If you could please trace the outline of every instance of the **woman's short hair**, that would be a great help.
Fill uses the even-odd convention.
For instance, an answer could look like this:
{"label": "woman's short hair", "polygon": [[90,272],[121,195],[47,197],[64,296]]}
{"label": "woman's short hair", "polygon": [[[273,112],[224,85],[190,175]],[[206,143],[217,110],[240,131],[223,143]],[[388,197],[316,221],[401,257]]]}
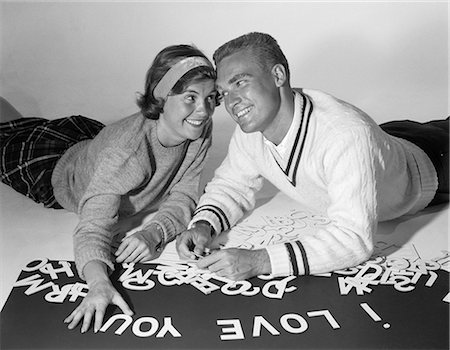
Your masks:
{"label": "woman's short hair", "polygon": [[[173,65],[185,58],[195,56],[207,58],[200,50],[193,46],[189,45],[173,45],[167,47],[158,53],[151,66],[148,70],[146,76],[144,93],[139,95],[137,99],[137,104],[140,108],[143,115],[147,118],[154,119],[158,119],[163,110],[165,99],[161,98],[156,98],[153,93],[154,89],[163,77]],[[216,77],[215,71],[211,63],[211,67],[204,66],[200,66],[190,70],[180,78],[171,90],[169,94],[182,94],[188,86],[198,82],[211,79],[215,81]]]}
{"label": "woman's short hair", "polygon": [[213,55],[213,59],[216,66],[225,58],[235,53],[246,50],[251,50],[259,65],[263,70],[270,71],[275,64],[281,64],[285,67],[288,81],[290,77],[290,74],[288,62],[285,56],[277,42],[273,37],[266,33],[252,32],[238,37],[224,44],[217,49]]}

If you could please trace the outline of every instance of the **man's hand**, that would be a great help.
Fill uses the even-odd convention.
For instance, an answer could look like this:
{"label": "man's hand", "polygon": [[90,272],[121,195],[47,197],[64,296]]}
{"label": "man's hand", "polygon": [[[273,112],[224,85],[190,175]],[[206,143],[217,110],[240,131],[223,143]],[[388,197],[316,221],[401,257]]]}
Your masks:
{"label": "man's hand", "polygon": [[231,248],[229,249],[215,250],[210,255],[200,259],[197,263],[198,268],[202,269],[206,269],[217,274],[219,276],[226,277],[233,280],[243,280],[251,278],[258,275],[267,274],[271,274],[271,268],[270,259],[266,249],[254,250]]}
{"label": "man's hand", "polygon": [[181,234],[177,236],[176,242],[176,246],[178,253],[181,258],[195,260],[198,255],[203,255],[206,247],[207,248],[212,240],[211,227],[208,223],[204,222],[197,222],[194,227],[181,233]]}
{"label": "man's hand", "polygon": [[156,230],[148,230],[144,231],[138,231],[129,236],[124,238],[115,253],[117,263],[137,263],[147,261],[155,257],[158,252],[158,248],[162,242],[161,233]]}
{"label": "man's hand", "polygon": [[91,261],[85,266],[84,271],[89,288],[87,295],[80,304],[63,322],[68,324],[68,328],[72,329],[76,327],[80,321],[82,322],[81,329],[81,333],[85,333],[89,329],[92,319],[94,319],[94,332],[96,332],[101,328],[105,312],[109,304],[117,305],[121,309],[124,314],[133,315],[132,311],[119,293],[114,287],[110,281],[104,263],[97,261]]}

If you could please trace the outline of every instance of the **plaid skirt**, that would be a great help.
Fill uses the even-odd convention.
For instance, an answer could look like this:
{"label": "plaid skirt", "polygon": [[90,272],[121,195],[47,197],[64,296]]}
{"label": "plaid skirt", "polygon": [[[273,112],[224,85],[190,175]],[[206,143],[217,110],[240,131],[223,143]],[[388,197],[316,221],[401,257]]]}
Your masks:
{"label": "plaid skirt", "polygon": [[83,140],[94,138],[104,126],[102,123],[82,116],[72,116],[53,120],[41,118],[22,118],[0,124],[0,146],[1,154],[0,175],[1,181],[38,203],[42,203],[45,207],[58,209],[62,208],[55,200],[51,183],[52,172],[58,161],[68,148]]}

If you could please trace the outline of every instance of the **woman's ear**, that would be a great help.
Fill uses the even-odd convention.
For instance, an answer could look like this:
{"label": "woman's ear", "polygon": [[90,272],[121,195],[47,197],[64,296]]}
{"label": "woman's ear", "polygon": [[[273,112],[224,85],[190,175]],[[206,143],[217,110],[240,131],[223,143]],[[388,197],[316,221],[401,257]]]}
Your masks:
{"label": "woman's ear", "polygon": [[283,86],[286,82],[287,80],[287,76],[285,67],[281,64],[276,64],[272,67],[272,71],[271,72],[275,82],[276,86],[279,87]]}

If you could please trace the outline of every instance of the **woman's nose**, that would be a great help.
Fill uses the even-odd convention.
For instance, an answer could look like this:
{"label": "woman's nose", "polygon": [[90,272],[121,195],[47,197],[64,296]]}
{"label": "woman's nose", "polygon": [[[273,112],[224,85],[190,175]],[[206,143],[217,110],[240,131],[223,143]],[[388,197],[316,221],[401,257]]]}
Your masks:
{"label": "woman's nose", "polygon": [[206,102],[204,101],[202,101],[198,103],[196,111],[198,115],[203,117],[208,115],[208,107]]}

